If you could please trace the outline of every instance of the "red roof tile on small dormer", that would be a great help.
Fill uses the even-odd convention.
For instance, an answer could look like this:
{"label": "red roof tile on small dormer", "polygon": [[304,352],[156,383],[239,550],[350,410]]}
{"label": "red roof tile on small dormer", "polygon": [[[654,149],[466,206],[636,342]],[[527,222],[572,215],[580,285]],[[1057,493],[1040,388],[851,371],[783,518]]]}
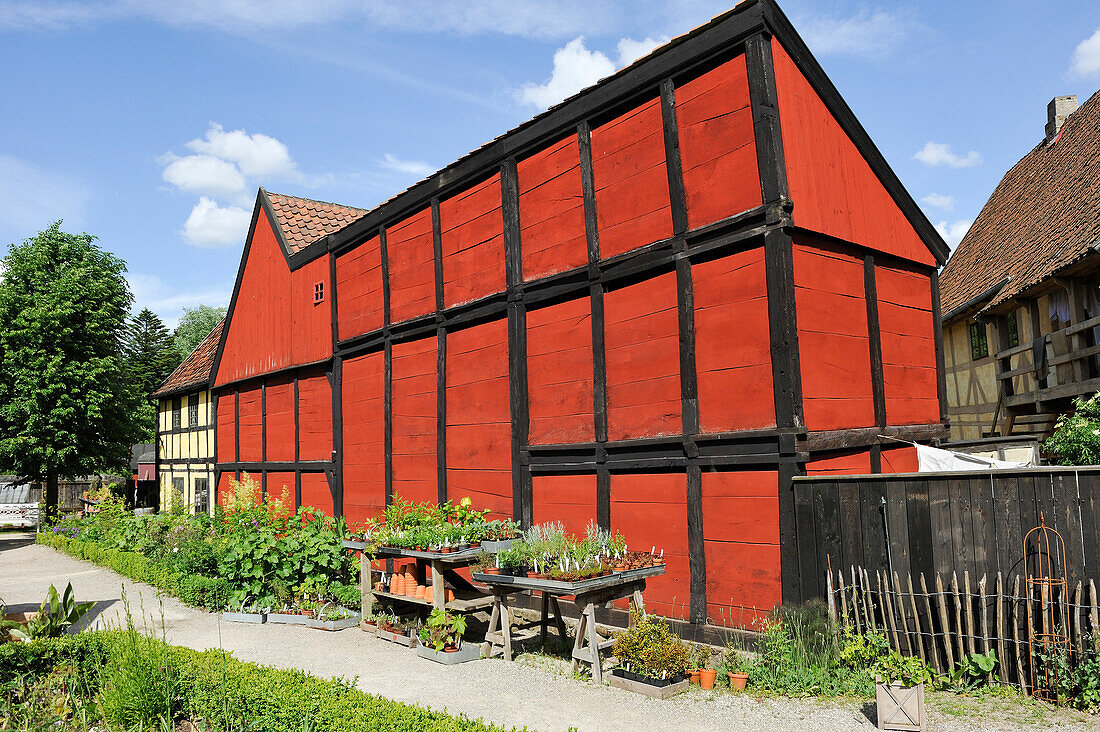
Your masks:
{"label": "red roof tile on small dormer", "polygon": [[208,386],[224,322],[219,322],[201,343],[192,352],[168,377],[165,381],[151,396],[160,397]]}
{"label": "red roof tile on small dormer", "polygon": [[289,250],[289,254],[295,254],[329,234],[336,232],[366,214],[366,210],[337,204],[264,191]]}

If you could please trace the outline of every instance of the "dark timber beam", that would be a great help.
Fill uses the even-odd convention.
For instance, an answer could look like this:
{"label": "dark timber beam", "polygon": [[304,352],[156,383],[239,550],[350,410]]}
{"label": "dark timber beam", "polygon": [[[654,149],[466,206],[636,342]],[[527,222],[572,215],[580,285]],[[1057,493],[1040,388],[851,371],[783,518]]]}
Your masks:
{"label": "dark timber beam", "polygon": [[523,449],[529,438],[529,397],[528,388],[526,307],[519,287],[523,281],[522,266],[522,246],[520,230],[518,172],[515,158],[504,161],[500,171],[502,202],[502,216],[507,288],[510,293],[507,309],[511,449],[513,518],[528,527],[533,520],[531,475],[523,461]]}
{"label": "dark timber beam", "polygon": [[887,422],[880,328],[875,261],[874,255],[867,254],[864,259],[865,298],[866,302],[871,382],[875,422],[876,426],[885,426]]}

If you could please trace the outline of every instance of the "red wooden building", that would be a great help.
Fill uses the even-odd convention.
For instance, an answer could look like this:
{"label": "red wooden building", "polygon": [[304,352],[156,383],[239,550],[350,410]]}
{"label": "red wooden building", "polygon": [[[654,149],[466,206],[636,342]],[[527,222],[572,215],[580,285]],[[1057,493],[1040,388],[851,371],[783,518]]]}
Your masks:
{"label": "red wooden building", "polygon": [[370,212],[260,191],[215,367],[219,485],[240,470],[261,474],[269,494],[286,484],[299,500],[356,520],[378,514],[395,493],[415,502],[465,498],[526,523],[559,520],[578,532],[591,520],[624,532],[633,547],[663,547],[670,572],[650,584],[646,602],[663,614],[699,621],[748,622],[756,611],[801,598],[792,475],[913,470],[915,456],[878,436],[925,440],[944,434],[936,268],[948,251],[774,2],[757,0],[728,12],[484,146]]}

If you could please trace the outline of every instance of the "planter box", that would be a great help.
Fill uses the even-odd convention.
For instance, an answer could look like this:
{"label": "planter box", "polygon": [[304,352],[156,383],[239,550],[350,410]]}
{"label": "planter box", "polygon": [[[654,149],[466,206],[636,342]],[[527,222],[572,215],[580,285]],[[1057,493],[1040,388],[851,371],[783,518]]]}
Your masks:
{"label": "planter box", "polygon": [[402,633],[397,633],[385,630],[379,627],[377,631],[378,638],[409,647],[416,647],[418,644],[418,639],[409,637]]}
{"label": "planter box", "polygon": [[516,539],[507,539],[509,540],[491,541],[482,541],[479,550],[489,553],[497,553],[510,549],[516,541]]}
{"label": "planter box", "polygon": [[656,698],[665,699],[685,691],[689,688],[689,680],[683,677],[678,681],[672,681],[665,679],[651,679],[619,669],[614,669],[609,679],[610,686]]}
{"label": "planter box", "polygon": [[332,631],[342,630],[347,628],[356,627],[359,622],[359,617],[355,615],[337,620],[326,620],[315,618],[310,618],[306,619],[305,625],[311,628]]}
{"label": "planter box", "polygon": [[436,652],[432,646],[419,645],[416,650],[420,657],[442,664],[451,665],[479,659],[481,654],[480,645],[475,643],[464,643],[456,652]]}
{"label": "planter box", "polygon": [[293,624],[305,624],[312,619],[299,614],[268,613],[266,622],[272,623]]}
{"label": "planter box", "polygon": [[899,732],[919,732],[925,728],[924,683],[907,687],[898,682],[889,684],[878,682],[876,686],[876,702],[878,721],[878,729]]}
{"label": "planter box", "polygon": [[267,613],[253,613],[231,612],[226,611],[221,613],[221,619],[234,622],[261,624],[267,622]]}

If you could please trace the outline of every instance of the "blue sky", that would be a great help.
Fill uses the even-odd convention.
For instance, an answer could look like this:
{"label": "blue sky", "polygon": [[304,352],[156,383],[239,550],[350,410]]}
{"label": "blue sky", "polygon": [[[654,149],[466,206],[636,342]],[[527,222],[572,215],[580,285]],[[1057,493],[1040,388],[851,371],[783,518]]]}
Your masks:
{"label": "blue sky", "polygon": [[[61,217],[67,230],[88,231],[128,262],[138,307],[149,306],[173,325],[183,306],[227,304],[256,187],[369,208],[667,38],[706,21],[734,1],[580,0],[376,0],[356,3],[339,0],[201,0],[197,2],[0,0],[0,202],[0,246],[20,240]],[[1086,0],[1057,2],[868,2],[791,0],[781,4],[911,193],[954,244],[1007,169],[1042,138],[1046,103],[1055,95],[1076,93],[1084,102],[1100,85],[1100,4]]]}

